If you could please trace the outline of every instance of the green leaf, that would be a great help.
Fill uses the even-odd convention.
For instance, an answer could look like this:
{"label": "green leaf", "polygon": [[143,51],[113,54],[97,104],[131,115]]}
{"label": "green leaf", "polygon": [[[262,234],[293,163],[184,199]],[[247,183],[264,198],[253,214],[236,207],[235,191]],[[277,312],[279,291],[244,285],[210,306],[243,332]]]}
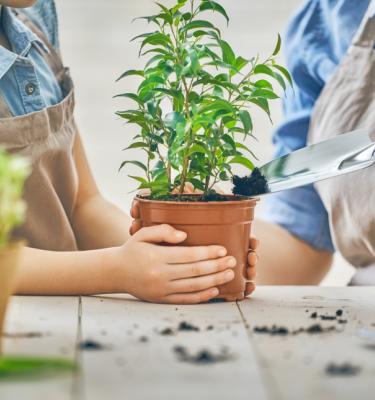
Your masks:
{"label": "green leaf", "polygon": [[269,81],[262,79],[259,80],[254,83],[254,86],[261,88],[268,88],[272,90],[273,90],[273,86],[272,85]]}
{"label": "green leaf", "polygon": [[278,95],[271,90],[262,88],[261,88],[254,90],[252,93],[252,97],[259,97],[273,100],[274,99],[278,99],[279,97]]}
{"label": "green leaf", "polygon": [[184,115],[179,112],[171,112],[166,115],[164,119],[164,123],[168,128],[175,129],[178,123],[185,123],[186,125],[186,121]]}
{"label": "green leaf", "polygon": [[200,144],[195,144],[189,149],[188,156],[190,156],[195,153],[207,154],[207,149],[206,151],[205,147]]}
{"label": "green leaf", "polygon": [[248,133],[252,131],[253,127],[251,116],[247,110],[242,110],[239,112],[239,116],[244,127],[245,134],[246,133]]}
{"label": "green leaf", "polygon": [[229,22],[229,17],[226,11],[223,6],[222,6],[218,3],[214,1],[208,0],[204,0],[201,4],[199,8],[199,9],[201,12],[209,10],[220,13],[222,15],[223,15],[227,22],[228,24]]}
{"label": "green leaf", "polygon": [[293,86],[293,81],[291,76],[287,69],[282,66],[281,66],[277,64],[273,64],[273,68],[275,68],[281,72],[285,77],[291,86]]}
{"label": "green leaf", "polygon": [[222,50],[222,57],[224,62],[233,66],[237,65],[236,64],[236,59],[235,54],[229,43],[223,40],[220,40],[220,46]]}
{"label": "green leaf", "polygon": [[144,77],[144,72],[141,70],[129,70],[125,72],[118,78],[117,78],[116,82],[128,76],[139,76]]}
{"label": "green leaf", "polygon": [[272,56],[277,56],[275,55],[279,54],[281,47],[281,43],[282,43],[280,34],[278,34],[278,37],[276,46],[272,54]]}
{"label": "green leaf", "polygon": [[250,101],[250,102],[255,104],[262,109],[262,110],[266,112],[269,117],[270,115],[270,111],[269,107],[268,100],[263,98],[252,98],[248,100]]}
{"label": "green leaf", "polygon": [[151,45],[153,46],[160,45],[169,49],[172,45],[171,39],[167,35],[158,32],[153,34],[149,36],[144,39],[141,45],[140,52],[141,53],[143,49],[146,45]]}
{"label": "green leaf", "polygon": [[142,169],[147,173],[147,167],[142,162],[134,160],[130,160],[132,161],[125,161],[121,163],[119,170],[120,171],[128,164],[132,164]]}
{"label": "green leaf", "polygon": [[119,94],[115,96],[114,97],[114,98],[125,97],[125,98],[129,98],[135,101],[141,106],[145,105],[144,104],[142,100],[136,94],[132,93],[121,93],[123,94]]}
{"label": "green leaf", "polygon": [[237,155],[228,162],[231,164],[239,164],[244,166],[250,170],[252,170],[254,169],[254,165],[253,164],[250,160],[243,156],[239,155]]}
{"label": "green leaf", "polygon": [[203,20],[196,20],[188,23],[183,27],[180,29],[180,33],[185,33],[189,31],[190,30],[195,29],[206,28],[213,29],[217,31],[219,30],[211,23],[211,22]]}
{"label": "green leaf", "polygon": [[134,143],[133,143],[127,147],[123,149],[125,151],[126,150],[138,148],[148,148],[148,145],[146,143],[140,142],[136,142]]}

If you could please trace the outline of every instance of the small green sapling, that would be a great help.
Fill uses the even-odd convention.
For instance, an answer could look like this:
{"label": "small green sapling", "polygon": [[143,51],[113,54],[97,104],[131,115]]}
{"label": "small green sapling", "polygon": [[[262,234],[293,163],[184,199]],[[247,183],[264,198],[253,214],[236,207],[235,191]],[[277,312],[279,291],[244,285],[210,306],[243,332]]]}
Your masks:
{"label": "small green sapling", "polygon": [[22,199],[22,194],[25,180],[29,173],[28,163],[22,158],[10,155],[0,148],[0,249],[4,247],[9,243],[12,230],[17,226],[23,222],[26,207]]}
{"label": "small green sapling", "polygon": [[285,90],[288,83],[292,84],[289,72],[275,61],[281,46],[280,35],[272,55],[262,62],[259,57],[247,58],[237,55],[230,44],[224,40],[218,27],[204,17],[209,11],[219,13],[229,24],[229,18],[225,9],[218,2],[207,0],[180,0],[171,8],[156,2],[160,12],[143,18],[155,29],[132,39],[141,41],[140,55],[149,57],[143,69],[125,71],[119,79],[137,76],[141,81],[136,93],[124,93],[117,96],[131,99],[136,106],[131,109],[117,112],[117,115],[139,128],[133,142],[127,149],[141,148],[146,152],[145,163],[138,160],[125,160],[119,169],[128,164],[134,164],[144,171],[144,176],[130,176],[140,183],[139,189],[150,189],[153,196],[167,195],[176,190],[182,193],[187,182],[193,183],[194,187],[208,194],[217,182],[230,180],[233,175],[232,168],[234,164],[240,164],[252,171],[254,154],[244,143],[246,138],[253,135],[253,124],[250,112],[252,106],[259,107],[270,116],[269,101],[280,98],[273,88],[275,83]]}

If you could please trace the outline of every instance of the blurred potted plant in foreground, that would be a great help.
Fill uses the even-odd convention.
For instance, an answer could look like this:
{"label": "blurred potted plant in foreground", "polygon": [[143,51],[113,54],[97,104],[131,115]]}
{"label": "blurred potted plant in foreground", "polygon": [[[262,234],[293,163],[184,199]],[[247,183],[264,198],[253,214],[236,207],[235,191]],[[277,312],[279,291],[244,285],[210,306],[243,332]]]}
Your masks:
{"label": "blurred potted plant in foreground", "polygon": [[[275,61],[281,46],[280,36],[271,56],[262,62],[259,57],[247,58],[237,55],[230,44],[224,40],[218,27],[206,19],[207,12],[218,12],[229,23],[227,11],[218,2],[207,0],[180,0],[171,8],[156,2],[160,12],[143,18],[155,29],[132,39],[141,41],[140,55],[149,57],[143,69],[125,71],[119,79],[130,77],[140,77],[141,81],[136,93],[124,93],[117,96],[133,100],[135,108],[117,112],[118,116],[138,127],[133,143],[126,149],[142,149],[146,153],[145,162],[138,160],[127,160],[122,163],[121,168],[129,164],[138,166],[144,175],[131,177],[139,183],[139,189],[148,189],[152,194],[138,197],[143,226],[163,223],[171,224],[188,233],[185,245],[198,245],[221,244],[237,259],[236,278],[230,283],[221,287],[220,297],[231,301],[244,298],[245,282],[244,274],[248,249],[250,229],[256,200],[235,196],[226,196],[215,193],[214,188],[218,182],[231,180],[233,176],[233,166],[239,164],[252,171],[255,154],[244,143],[246,139],[254,137],[251,109],[257,106],[270,117],[269,101],[280,98],[273,88],[275,84],[285,90],[291,79],[287,70]],[[188,182],[203,194],[188,195],[183,194]]]}
{"label": "blurred potted plant in foreground", "polygon": [[17,265],[22,246],[22,242],[13,242],[11,236],[13,229],[23,222],[26,208],[22,198],[24,183],[29,173],[29,167],[27,162],[23,159],[8,154],[0,148],[0,337],[2,335],[6,308],[10,294],[12,293],[15,275],[16,275]]}

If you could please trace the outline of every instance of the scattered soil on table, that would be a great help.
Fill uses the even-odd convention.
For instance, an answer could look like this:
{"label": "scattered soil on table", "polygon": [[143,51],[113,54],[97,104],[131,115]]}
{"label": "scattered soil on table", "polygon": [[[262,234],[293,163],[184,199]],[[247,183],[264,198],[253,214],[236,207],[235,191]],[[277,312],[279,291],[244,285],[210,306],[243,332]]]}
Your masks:
{"label": "scattered soil on table", "polygon": [[211,299],[207,302],[210,303],[222,303],[226,302],[226,300],[222,298],[215,298]]}
{"label": "scattered soil on table", "polygon": [[232,190],[233,194],[251,197],[252,196],[270,192],[266,178],[263,176],[258,168],[254,168],[250,176],[244,177],[240,177],[236,175],[233,176],[232,181],[234,186]]}
{"label": "scattered soil on table", "polygon": [[260,334],[280,335],[284,336],[289,334],[289,330],[288,328],[274,325],[270,327],[265,326],[259,327],[254,327],[254,332]]}
{"label": "scattered soil on table", "polygon": [[149,340],[150,339],[146,336],[142,336],[139,338],[139,342],[143,343],[147,343]]}
{"label": "scattered soil on table", "polygon": [[212,325],[208,325],[210,326],[207,326],[206,330],[209,331],[213,330],[214,328],[214,326]]}
{"label": "scattered soil on table", "polygon": [[278,336],[296,335],[302,333],[313,334],[317,334],[335,331],[337,331],[335,326],[324,327],[319,324],[314,324],[308,327],[302,327],[296,330],[290,330],[289,328],[282,326],[272,325],[271,327],[265,326],[258,327],[254,327],[253,332],[259,334],[268,334],[273,336],[280,335]]}
{"label": "scattered soil on table", "polygon": [[174,334],[174,332],[172,328],[166,328],[159,332],[161,334],[159,335],[166,336],[170,336]]}
{"label": "scattered soil on table", "polygon": [[340,323],[345,323],[348,321],[338,318],[341,317],[343,314],[343,310],[341,309],[337,309],[334,315],[321,314],[320,316],[317,312],[315,312],[311,313],[310,318],[315,319],[320,318],[320,320],[325,321],[332,321],[336,320]]}
{"label": "scattered soil on table", "polygon": [[39,338],[45,336],[46,334],[39,332],[24,332],[6,333],[6,332],[1,335],[6,338],[19,339],[26,339]]}
{"label": "scattered soil on table", "polygon": [[200,328],[188,322],[184,321],[180,322],[178,330],[179,331],[200,331]]}
{"label": "scattered soil on table", "polygon": [[327,375],[334,376],[355,376],[359,374],[361,370],[362,369],[358,366],[353,365],[350,363],[337,364],[332,362],[333,363],[328,364],[326,367],[325,371]]}
{"label": "scattered soil on table", "polygon": [[89,339],[88,340],[82,341],[79,345],[79,349],[82,350],[101,350],[105,349],[105,346],[102,344],[96,341]]}
{"label": "scattered soil on table", "polygon": [[190,354],[188,350],[183,346],[176,346],[173,350],[177,355],[178,359],[182,362],[186,362],[197,365],[204,365],[227,361],[232,359],[233,357],[229,354],[227,349],[223,349],[218,353],[214,353],[208,349],[203,349],[199,351],[195,354]]}

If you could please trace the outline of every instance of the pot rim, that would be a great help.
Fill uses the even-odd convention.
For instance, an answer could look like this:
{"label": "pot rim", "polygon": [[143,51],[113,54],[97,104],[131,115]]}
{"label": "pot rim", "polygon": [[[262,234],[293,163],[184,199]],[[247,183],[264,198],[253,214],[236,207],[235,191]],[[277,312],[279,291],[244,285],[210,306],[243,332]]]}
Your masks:
{"label": "pot rim", "polygon": [[[216,205],[237,205],[242,204],[245,202],[249,202],[255,205],[260,199],[259,197],[255,197],[237,196],[232,194],[224,195],[230,197],[242,197],[237,200],[219,201],[174,201],[158,200],[148,199],[149,195],[145,197],[137,193],[136,199],[141,202],[150,204],[151,203],[157,204],[186,205],[211,205],[209,204]],[[184,194],[184,196],[188,196],[193,197],[201,196],[201,194]]]}

